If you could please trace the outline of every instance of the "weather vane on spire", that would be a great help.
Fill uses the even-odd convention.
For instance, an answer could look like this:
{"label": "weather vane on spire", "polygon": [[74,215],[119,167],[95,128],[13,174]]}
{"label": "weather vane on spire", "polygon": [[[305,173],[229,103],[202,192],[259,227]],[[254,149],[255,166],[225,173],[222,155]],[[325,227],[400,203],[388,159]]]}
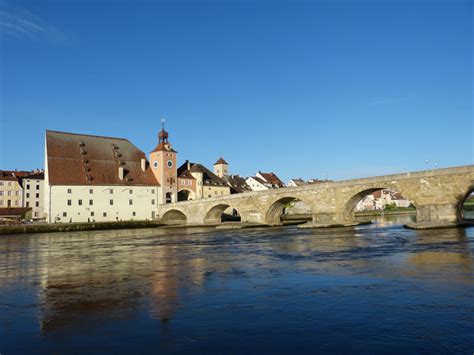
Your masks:
{"label": "weather vane on spire", "polygon": [[165,118],[161,118],[162,128],[164,131],[164,126],[166,119]]}

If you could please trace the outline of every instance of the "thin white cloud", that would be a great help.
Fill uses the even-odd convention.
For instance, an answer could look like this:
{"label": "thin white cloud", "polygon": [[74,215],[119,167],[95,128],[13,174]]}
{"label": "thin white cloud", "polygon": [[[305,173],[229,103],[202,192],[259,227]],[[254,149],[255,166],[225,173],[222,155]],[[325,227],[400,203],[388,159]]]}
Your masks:
{"label": "thin white cloud", "polygon": [[4,35],[19,38],[37,39],[44,38],[55,40],[60,40],[64,39],[64,34],[38,17],[25,10],[13,7],[8,5],[4,2],[0,2],[0,35]]}

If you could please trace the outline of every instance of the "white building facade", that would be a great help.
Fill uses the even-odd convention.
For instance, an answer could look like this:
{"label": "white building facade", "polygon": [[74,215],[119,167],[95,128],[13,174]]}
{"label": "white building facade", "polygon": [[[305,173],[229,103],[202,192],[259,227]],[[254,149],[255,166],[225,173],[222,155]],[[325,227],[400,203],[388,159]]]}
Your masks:
{"label": "white building facade", "polygon": [[150,220],[155,218],[159,196],[161,196],[160,186],[153,173],[144,153],[126,139],[76,134],[62,132],[46,131],[44,187],[44,214],[47,222],[59,223],[105,221]]}
{"label": "white building facade", "polygon": [[44,219],[44,174],[41,172],[35,172],[25,177],[21,178],[22,191],[23,195],[23,207],[28,207],[32,208],[32,219],[37,220]]}
{"label": "white building facade", "polygon": [[47,190],[49,203],[47,203],[48,209],[46,212],[48,222],[52,223],[89,222],[94,222],[140,220],[153,220],[156,216],[156,206],[158,199],[158,188],[154,186],[136,186],[128,187],[113,185],[103,185],[99,186],[83,185],[50,185]]}

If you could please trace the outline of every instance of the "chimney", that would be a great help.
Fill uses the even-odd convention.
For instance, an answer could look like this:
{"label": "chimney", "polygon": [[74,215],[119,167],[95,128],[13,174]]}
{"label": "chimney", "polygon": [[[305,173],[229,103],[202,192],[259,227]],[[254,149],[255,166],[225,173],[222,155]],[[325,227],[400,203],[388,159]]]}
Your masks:
{"label": "chimney", "polygon": [[187,168],[187,170],[191,170],[189,169],[191,168],[189,160],[186,160]]}
{"label": "chimney", "polygon": [[119,167],[118,170],[119,179],[122,180],[124,179],[124,169],[123,167]]}
{"label": "chimney", "polygon": [[141,168],[144,173],[146,169],[146,160],[147,159],[143,158],[141,160]]}

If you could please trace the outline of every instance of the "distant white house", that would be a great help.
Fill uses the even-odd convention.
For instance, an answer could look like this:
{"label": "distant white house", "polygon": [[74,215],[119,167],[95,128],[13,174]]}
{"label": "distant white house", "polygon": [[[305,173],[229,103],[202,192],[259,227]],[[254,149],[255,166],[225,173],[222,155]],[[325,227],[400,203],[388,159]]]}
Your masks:
{"label": "distant white house", "polygon": [[272,172],[268,173],[264,173],[259,171],[255,176],[249,177],[246,180],[247,186],[248,184],[253,191],[259,191],[266,190],[274,188],[280,188],[285,187],[285,184],[280,180],[276,174]]}
{"label": "distant white house", "polygon": [[388,190],[380,190],[372,193],[364,197],[356,206],[355,211],[379,210],[383,210],[387,205],[391,204],[395,204],[396,207],[401,207],[406,208],[411,205],[411,201],[407,199],[399,193]]}
{"label": "distant white house", "polygon": [[265,183],[265,181],[255,176],[251,177],[248,177],[245,182],[250,187],[252,191],[259,191],[268,190],[269,188]]}
{"label": "distant white house", "polygon": [[295,179],[290,179],[287,185],[289,187],[294,187],[306,185],[306,183],[303,179],[299,178],[293,178]]}

